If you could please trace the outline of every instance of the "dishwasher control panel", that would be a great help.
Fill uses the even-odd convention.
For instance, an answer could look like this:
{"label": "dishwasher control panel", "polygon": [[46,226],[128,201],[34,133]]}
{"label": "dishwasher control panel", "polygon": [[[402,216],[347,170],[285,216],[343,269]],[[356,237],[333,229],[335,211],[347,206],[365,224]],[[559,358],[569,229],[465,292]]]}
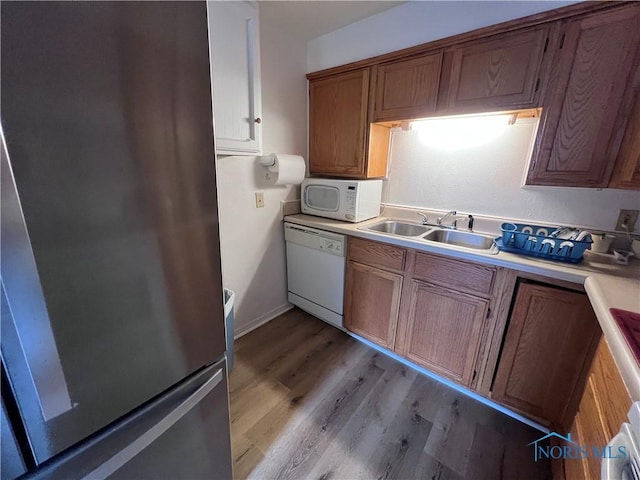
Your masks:
{"label": "dishwasher control panel", "polygon": [[345,236],[343,235],[289,223],[285,223],[285,241],[295,243],[300,245],[327,253],[339,256],[345,256]]}
{"label": "dishwasher control panel", "polygon": [[321,238],[320,249],[324,250],[330,253],[342,253],[342,242],[340,242],[333,240],[323,238],[322,240]]}

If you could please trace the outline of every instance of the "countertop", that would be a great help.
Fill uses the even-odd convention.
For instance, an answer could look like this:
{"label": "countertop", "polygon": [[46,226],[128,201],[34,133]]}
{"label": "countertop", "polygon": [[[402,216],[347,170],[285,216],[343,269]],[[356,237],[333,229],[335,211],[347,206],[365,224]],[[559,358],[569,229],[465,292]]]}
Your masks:
{"label": "countertop", "polygon": [[[640,313],[640,260],[634,259],[626,266],[616,264],[611,255],[595,254],[587,251],[581,264],[565,264],[522,256],[506,252],[495,254],[455,246],[364,230],[362,229],[392,217],[379,217],[359,223],[350,223],[302,214],[285,216],[285,221],[322,230],[384,242],[408,248],[514,269],[583,285],[589,298],[623,379],[634,402],[640,400],[640,368],[609,310],[611,307]],[[497,231],[486,228],[481,233],[497,235]],[[402,218],[402,214],[398,215],[398,211],[393,211],[392,219]]]}

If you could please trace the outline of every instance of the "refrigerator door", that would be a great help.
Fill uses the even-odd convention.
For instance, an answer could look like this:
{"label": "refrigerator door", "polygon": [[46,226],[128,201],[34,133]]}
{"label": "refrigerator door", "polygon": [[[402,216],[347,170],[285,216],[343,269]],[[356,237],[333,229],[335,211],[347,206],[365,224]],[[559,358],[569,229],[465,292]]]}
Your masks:
{"label": "refrigerator door", "polygon": [[1,105],[3,134],[2,163],[2,298],[3,302],[2,353],[37,464],[77,443],[223,355],[225,347],[216,191],[214,144],[205,2],[9,2],[1,7]]}
{"label": "refrigerator door", "polygon": [[195,375],[166,394],[113,425],[86,444],[72,449],[29,476],[29,480],[69,480],[134,479],[173,480],[178,479],[203,480],[232,478],[226,367],[224,360]]}

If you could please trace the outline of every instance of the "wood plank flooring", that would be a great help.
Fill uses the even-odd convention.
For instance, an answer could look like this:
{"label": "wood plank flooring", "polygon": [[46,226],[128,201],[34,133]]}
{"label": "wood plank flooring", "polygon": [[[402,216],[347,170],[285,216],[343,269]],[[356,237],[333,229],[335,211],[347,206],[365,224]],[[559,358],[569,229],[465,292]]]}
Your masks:
{"label": "wood plank flooring", "polygon": [[235,365],[230,377],[231,428],[235,479],[272,479],[474,479],[548,479],[552,477],[550,464],[544,461],[534,462],[532,447],[525,446],[543,434],[397,362],[300,310],[294,309],[239,339],[235,346]]}

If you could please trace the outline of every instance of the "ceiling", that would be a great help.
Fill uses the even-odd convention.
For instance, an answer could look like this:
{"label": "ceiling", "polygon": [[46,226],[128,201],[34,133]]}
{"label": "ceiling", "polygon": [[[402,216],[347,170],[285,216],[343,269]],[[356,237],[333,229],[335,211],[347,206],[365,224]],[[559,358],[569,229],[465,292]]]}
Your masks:
{"label": "ceiling", "polygon": [[260,16],[264,21],[278,26],[293,36],[301,40],[307,41],[345,26],[399,5],[406,2],[400,1],[327,1],[323,0],[309,1],[290,0],[286,1],[279,1],[263,0],[259,2]]}

